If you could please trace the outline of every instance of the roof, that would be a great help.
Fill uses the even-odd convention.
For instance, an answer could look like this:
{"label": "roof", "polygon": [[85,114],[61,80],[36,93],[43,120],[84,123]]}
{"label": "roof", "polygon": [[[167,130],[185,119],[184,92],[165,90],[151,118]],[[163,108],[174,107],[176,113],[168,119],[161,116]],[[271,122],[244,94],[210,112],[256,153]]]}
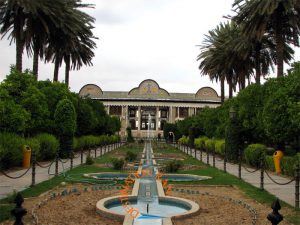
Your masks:
{"label": "roof", "polygon": [[88,84],[82,87],[80,91],[79,90],[79,95],[83,97],[89,97],[93,99],[98,99],[104,101],[121,101],[119,100],[128,101],[166,101],[201,102],[220,102],[220,98],[217,93],[213,88],[209,87],[203,87],[199,89],[196,93],[170,93],[164,89],[159,87],[158,83],[155,80],[148,79],[141,82],[139,86],[132,89],[128,92],[120,91],[104,91],[98,86],[94,84]]}

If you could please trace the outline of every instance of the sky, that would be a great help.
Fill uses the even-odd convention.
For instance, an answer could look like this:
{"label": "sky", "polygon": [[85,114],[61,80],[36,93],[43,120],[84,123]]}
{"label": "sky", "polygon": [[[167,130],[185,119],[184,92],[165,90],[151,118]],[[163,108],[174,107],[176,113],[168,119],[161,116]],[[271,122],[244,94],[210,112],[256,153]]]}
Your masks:
{"label": "sky", "polygon": [[[222,17],[231,13],[231,6],[234,0],[82,0],[86,3],[93,3],[95,7],[86,11],[96,19],[93,31],[98,38],[92,67],[83,66],[79,71],[70,71],[70,89],[77,93],[85,84],[96,84],[104,91],[128,91],[137,86],[145,79],[153,79],[163,88],[170,92],[195,93],[202,87],[208,86],[214,88],[220,95],[220,88],[218,83],[212,82],[205,76],[201,75],[198,68],[199,62],[195,60],[200,52],[199,47],[208,31],[215,28],[219,23],[227,20]],[[9,72],[10,65],[15,64],[15,45],[4,38],[0,42],[0,81],[2,81]],[[53,79],[54,65],[50,63],[46,64],[40,61],[39,74],[39,80]],[[32,68],[32,59],[27,57],[25,52],[23,59],[23,68]],[[58,80],[64,81],[64,67],[61,66]],[[296,61],[300,60],[300,51],[298,47],[295,56]]]}

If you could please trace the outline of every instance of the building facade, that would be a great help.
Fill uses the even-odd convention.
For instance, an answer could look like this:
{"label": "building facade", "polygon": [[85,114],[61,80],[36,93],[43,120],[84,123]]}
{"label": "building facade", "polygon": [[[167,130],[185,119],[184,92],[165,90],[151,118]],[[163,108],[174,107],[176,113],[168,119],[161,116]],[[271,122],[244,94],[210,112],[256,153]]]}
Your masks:
{"label": "building facade", "polygon": [[131,127],[133,137],[141,138],[148,137],[156,137],[160,134],[163,137],[163,128],[165,123],[174,123],[179,120],[186,118],[195,114],[205,107],[217,107],[221,105],[221,100],[216,91],[209,87],[200,88],[196,93],[170,93],[166,90],[160,87],[156,81],[148,79],[141,82],[139,86],[130,90],[129,92],[104,91],[98,86],[94,84],[88,84],[82,87],[79,93],[80,96],[87,97],[103,102],[108,114],[110,115],[119,117],[121,122],[121,129],[120,133],[121,137],[126,137],[126,128]]}

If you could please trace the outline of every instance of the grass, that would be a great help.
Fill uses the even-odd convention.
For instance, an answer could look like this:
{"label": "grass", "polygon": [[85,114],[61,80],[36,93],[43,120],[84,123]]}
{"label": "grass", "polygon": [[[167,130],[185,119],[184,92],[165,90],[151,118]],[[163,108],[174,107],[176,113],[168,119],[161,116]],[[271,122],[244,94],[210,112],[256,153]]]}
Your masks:
{"label": "grass", "polygon": [[136,143],[129,143],[131,144],[124,145],[118,149],[115,150],[105,154],[105,155],[102,156],[97,158],[95,161],[95,163],[102,164],[107,163],[111,163],[111,159],[115,157],[120,154],[125,157],[126,152],[129,151],[136,153],[142,153],[143,147],[144,146]]}

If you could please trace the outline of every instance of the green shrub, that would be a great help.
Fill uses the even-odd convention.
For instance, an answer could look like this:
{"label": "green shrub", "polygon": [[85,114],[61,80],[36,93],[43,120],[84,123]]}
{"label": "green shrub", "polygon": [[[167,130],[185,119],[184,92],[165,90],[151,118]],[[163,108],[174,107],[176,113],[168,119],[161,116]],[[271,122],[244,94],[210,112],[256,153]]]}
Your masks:
{"label": "green shrub", "polygon": [[258,167],[260,166],[260,161],[262,157],[265,157],[266,147],[265,145],[261,144],[250,144],[252,145],[248,145],[244,151],[244,156],[247,164]]}
{"label": "green shrub", "polygon": [[274,154],[275,150],[275,149],[271,147],[267,147],[266,150],[266,155],[271,156]]}
{"label": "green shrub", "polygon": [[196,138],[194,142],[195,142],[195,147],[198,149],[204,150],[205,146],[205,141],[209,138],[205,136],[201,136],[197,138]]}
{"label": "green shrub", "polygon": [[132,161],[136,160],[137,156],[137,154],[131,151],[127,151],[126,153],[125,160],[132,162]]}
{"label": "green shrub", "polygon": [[179,137],[179,140],[178,140],[180,144],[187,145],[189,142],[189,138],[183,135],[180,139]]}
{"label": "green shrub", "polygon": [[208,150],[210,152],[214,152],[215,150],[215,140],[211,139],[207,139],[205,142],[205,146],[206,150]]}
{"label": "green shrub", "polygon": [[284,151],[284,155],[287,156],[295,156],[297,153],[296,149],[295,149],[290,146],[286,146]]}
{"label": "green shrub", "polygon": [[89,154],[86,159],[86,165],[90,165],[94,164],[94,160]]}
{"label": "green shrub", "polygon": [[28,145],[31,149],[32,155],[33,153],[33,151],[36,155],[36,159],[39,160],[40,158],[40,143],[38,139],[34,138],[29,138],[25,140],[27,146]]}
{"label": "green shrub", "polygon": [[0,164],[2,169],[6,169],[15,166],[20,166],[22,165],[23,155],[23,148],[26,143],[25,139],[15,134],[11,133],[5,133],[0,133],[0,152],[1,150],[0,159]]}
{"label": "green shrub", "polygon": [[223,156],[224,156],[225,152],[225,140],[223,139],[221,140],[215,140],[215,152],[220,155]]}
{"label": "green shrub", "polygon": [[182,162],[177,160],[172,160],[174,161],[167,161],[165,164],[165,168],[166,172],[171,173],[176,173],[182,166]]}
{"label": "green shrub", "polygon": [[40,134],[35,137],[39,142],[40,144],[39,159],[42,160],[47,160],[52,159],[55,157],[59,147],[59,142],[56,138],[56,137],[50,134],[49,134],[43,133],[45,134]]}
{"label": "green shrub", "polygon": [[[290,176],[294,176],[295,169],[297,162],[297,158],[296,156],[292,157],[288,156],[283,156],[283,158],[281,160],[281,170],[282,174]],[[274,161],[273,160],[273,156],[266,156],[266,169],[271,171],[275,171]]]}
{"label": "green shrub", "polygon": [[128,127],[126,128],[127,134],[127,142],[131,143],[134,142],[134,138],[132,136],[132,132],[130,127]]}
{"label": "green shrub", "polygon": [[124,159],[112,158],[113,169],[114,168],[116,170],[121,170],[123,167],[125,163]]}
{"label": "green shrub", "polygon": [[76,114],[75,109],[73,104],[70,100],[66,99],[65,99],[58,101],[54,115],[54,119],[56,128],[56,133],[59,139],[60,147],[60,156],[64,157],[68,157],[73,148],[73,139],[76,129]]}

